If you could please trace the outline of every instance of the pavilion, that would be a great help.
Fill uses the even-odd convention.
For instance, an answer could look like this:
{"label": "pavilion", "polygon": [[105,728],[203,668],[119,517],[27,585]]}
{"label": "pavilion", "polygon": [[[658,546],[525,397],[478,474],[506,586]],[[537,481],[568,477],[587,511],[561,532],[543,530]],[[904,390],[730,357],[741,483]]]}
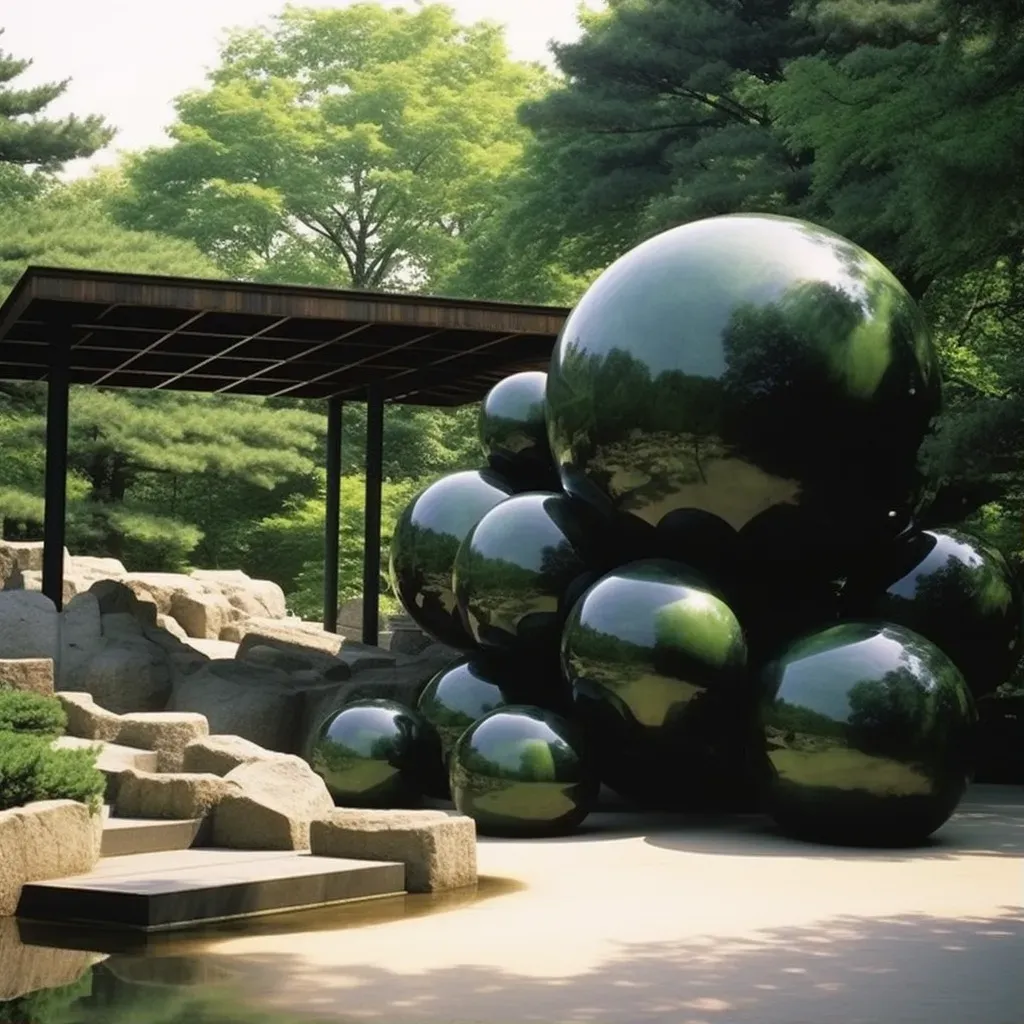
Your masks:
{"label": "pavilion", "polygon": [[29,267],[0,308],[0,378],[47,383],[43,591],[60,609],[63,595],[69,385],[156,390],[171,389],[218,394],[323,399],[327,406],[324,629],[337,631],[342,417],[344,402],[364,402],[367,410],[363,612],[363,641],[378,642],[383,418],[386,402],[452,407],[480,400],[500,379],[519,370],[544,369],[569,310],[443,298],[35,267]]}

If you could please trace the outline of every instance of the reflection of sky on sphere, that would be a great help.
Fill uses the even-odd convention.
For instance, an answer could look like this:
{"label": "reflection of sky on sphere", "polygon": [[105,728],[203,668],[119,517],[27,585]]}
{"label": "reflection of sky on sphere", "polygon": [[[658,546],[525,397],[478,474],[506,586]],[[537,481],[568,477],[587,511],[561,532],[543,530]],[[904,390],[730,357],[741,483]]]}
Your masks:
{"label": "reflection of sky on sphere", "polygon": [[[775,304],[797,285],[815,281],[831,285],[868,313],[869,296],[864,271],[890,276],[881,264],[865,258],[851,243],[822,230],[800,231],[790,219],[759,216],[756,225],[743,216],[716,218],[671,230],[644,243],[604,272],[600,288],[589,292],[580,305],[587,305],[586,324],[591,328],[584,343],[591,355],[606,355],[630,338],[644,341],[644,359],[654,376],[670,369],[716,379],[726,371],[724,346],[686,343],[693,337],[723,337],[738,302],[760,305]],[[679,232],[686,232],[688,245],[679,245]],[[566,342],[574,345],[570,321]],[[686,292],[700,299],[686,303]],[[854,271],[858,259],[862,273]]]}
{"label": "reflection of sky on sphere", "polygon": [[473,548],[489,558],[497,558],[535,573],[545,571],[546,560],[566,542],[565,536],[555,523],[544,513],[543,507],[553,496],[539,492],[535,494],[523,494],[516,496],[517,507],[521,509],[528,505],[535,505],[534,514],[502,515],[485,516],[477,525],[472,534]]}
{"label": "reflection of sky on sphere", "polygon": [[852,709],[848,699],[851,689],[858,683],[882,678],[897,665],[903,665],[919,679],[928,679],[928,667],[899,640],[881,633],[845,649],[843,658],[837,658],[834,650],[813,654],[791,663],[786,673],[785,684],[780,694],[787,704],[802,707],[841,722],[848,720]]}

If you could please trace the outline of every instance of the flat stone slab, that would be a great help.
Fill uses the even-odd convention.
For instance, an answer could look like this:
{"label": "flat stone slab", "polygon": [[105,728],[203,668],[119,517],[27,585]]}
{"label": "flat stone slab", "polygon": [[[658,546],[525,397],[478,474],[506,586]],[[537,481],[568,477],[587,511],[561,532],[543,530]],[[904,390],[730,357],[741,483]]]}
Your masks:
{"label": "flat stone slab", "polygon": [[18,908],[18,916],[30,920],[149,932],[188,928],[224,920],[318,907],[374,897],[400,894],[405,891],[405,869],[402,864],[321,858],[292,852],[261,852],[212,849],[192,849],[180,851],[103,859],[90,874],[25,885]]}
{"label": "flat stone slab", "polygon": [[63,736],[54,741],[54,746],[66,749],[87,749],[98,745],[101,749],[96,764],[99,769],[105,773],[117,773],[129,769],[151,772],[157,771],[158,757],[157,752],[111,743],[68,736]]}
{"label": "flat stone slab", "polygon": [[107,817],[104,822],[101,847],[101,858],[118,858],[148,853],[186,850],[196,845],[201,836],[203,819],[166,820]]}

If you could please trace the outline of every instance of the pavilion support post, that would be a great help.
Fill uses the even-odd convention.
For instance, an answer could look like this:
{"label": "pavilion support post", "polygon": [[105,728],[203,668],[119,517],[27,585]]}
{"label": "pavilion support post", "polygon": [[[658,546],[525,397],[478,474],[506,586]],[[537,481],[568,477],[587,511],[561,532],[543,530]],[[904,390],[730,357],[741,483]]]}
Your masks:
{"label": "pavilion support post", "polygon": [[326,496],[324,575],[323,624],[325,632],[337,633],[339,605],[338,597],[342,463],[342,438],[343,404],[341,398],[331,397],[327,404],[326,465]]}
{"label": "pavilion support post", "polygon": [[62,329],[49,346],[49,362],[47,384],[46,440],[44,490],[44,535],[42,578],[42,593],[52,600],[58,610],[62,609],[63,597],[66,504],[66,486],[68,454],[69,389],[71,332]]}
{"label": "pavilion support post", "polygon": [[378,389],[372,387],[368,393],[366,406],[367,412],[365,473],[365,517],[364,540],[363,605],[363,642],[375,646],[379,640],[380,562],[382,477],[383,463],[383,397]]}

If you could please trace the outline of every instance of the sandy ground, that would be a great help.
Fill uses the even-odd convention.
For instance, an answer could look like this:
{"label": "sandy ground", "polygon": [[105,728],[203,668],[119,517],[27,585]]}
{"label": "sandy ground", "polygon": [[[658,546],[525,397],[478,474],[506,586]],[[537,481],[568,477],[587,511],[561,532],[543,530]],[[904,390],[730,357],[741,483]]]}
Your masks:
{"label": "sandy ground", "polygon": [[603,815],[581,836],[557,841],[480,841],[480,873],[519,881],[521,888],[471,902],[438,903],[429,914],[411,898],[406,913],[399,907],[351,910],[356,916],[341,929],[337,914],[314,930],[256,933],[204,943],[203,954],[262,1003],[339,1021],[554,1022],[575,1021],[770,1024],[925,1024],[1024,1024],[1024,792],[1004,787],[978,788],[930,847],[910,852],[865,852],[806,846],[777,837],[756,819],[687,825],[640,815]]}

